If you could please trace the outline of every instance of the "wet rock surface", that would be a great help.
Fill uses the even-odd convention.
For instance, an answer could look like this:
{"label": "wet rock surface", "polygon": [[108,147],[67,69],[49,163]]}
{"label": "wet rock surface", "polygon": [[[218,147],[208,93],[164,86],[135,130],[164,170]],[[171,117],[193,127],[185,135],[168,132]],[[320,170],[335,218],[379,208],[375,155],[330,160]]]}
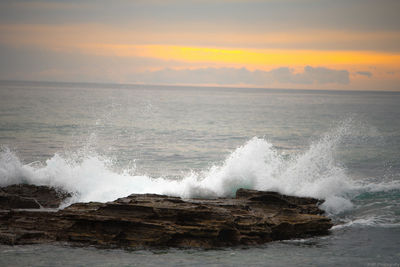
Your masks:
{"label": "wet rock surface", "polygon": [[54,208],[58,208],[63,201],[71,196],[71,194],[57,189],[45,186],[40,186],[24,184],[18,184],[16,185],[12,185],[5,187],[0,188],[0,209],[23,209]]}
{"label": "wet rock surface", "polygon": [[[153,247],[192,247],[209,248],[240,245],[255,245],[277,240],[308,237],[327,234],[332,225],[330,219],[322,215],[322,211],[318,207],[320,201],[316,199],[286,196],[278,193],[239,189],[235,198],[201,199],[188,199],[152,194],[135,194],[106,203],[91,202],[87,203],[76,203],[62,210],[50,211],[25,204],[23,210],[12,205],[0,205],[0,244],[28,244],[58,242],[65,242],[75,245],[92,245],[100,247],[117,247],[130,248]],[[55,196],[59,201],[61,193],[53,189],[57,194],[47,192],[46,202],[41,195],[11,194],[3,188],[0,192],[0,201],[7,194],[12,198],[16,196],[29,199],[35,199],[41,206],[53,207],[57,201],[49,201],[48,196]],[[42,192],[42,187],[31,192]],[[23,189],[17,192],[27,192]]]}

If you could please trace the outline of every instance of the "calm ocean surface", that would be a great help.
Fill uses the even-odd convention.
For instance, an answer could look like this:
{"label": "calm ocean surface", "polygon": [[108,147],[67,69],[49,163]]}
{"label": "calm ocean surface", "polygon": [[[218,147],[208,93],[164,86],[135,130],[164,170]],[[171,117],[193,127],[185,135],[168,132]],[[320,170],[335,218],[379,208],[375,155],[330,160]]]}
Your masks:
{"label": "calm ocean surface", "polygon": [[189,197],[207,197],[230,196],[240,187],[276,191],[292,195],[318,197],[326,200],[322,207],[336,224],[329,236],[309,239],[270,243],[259,247],[212,250],[104,250],[92,248],[75,248],[59,245],[0,246],[0,266],[88,266],[137,266],[156,265],[179,266],[188,265],[267,266],[323,266],[327,265],[380,266],[400,266],[400,93],[281,90],[177,87],[121,85],[24,82],[3,82],[0,87],[0,186],[21,182],[61,187],[75,194],[68,204],[79,201],[109,201],[134,193],[155,193]]}

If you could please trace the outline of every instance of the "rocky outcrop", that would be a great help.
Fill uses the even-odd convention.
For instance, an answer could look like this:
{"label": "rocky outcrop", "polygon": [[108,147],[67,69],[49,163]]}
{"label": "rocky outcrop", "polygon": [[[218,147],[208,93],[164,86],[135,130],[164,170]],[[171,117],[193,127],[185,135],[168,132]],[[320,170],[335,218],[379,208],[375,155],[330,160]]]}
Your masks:
{"label": "rocky outcrop", "polygon": [[11,208],[0,210],[0,242],[7,244],[21,244],[44,243],[59,241],[79,245],[92,245],[102,247],[193,247],[209,248],[227,246],[260,244],[276,240],[307,237],[326,234],[332,225],[331,220],[322,215],[322,211],[318,208],[319,200],[310,198],[303,198],[286,196],[273,192],[266,192],[251,190],[239,189],[236,194],[236,198],[198,199],[187,199],[151,194],[135,194],[106,203],[77,203],[56,212],[45,211],[41,209],[21,210]]}
{"label": "rocky outcrop", "polygon": [[63,201],[67,198],[71,197],[71,194],[57,189],[45,186],[39,186],[24,184],[19,184],[15,185],[11,185],[6,187],[0,188],[0,209],[28,209],[51,208],[58,208]]}

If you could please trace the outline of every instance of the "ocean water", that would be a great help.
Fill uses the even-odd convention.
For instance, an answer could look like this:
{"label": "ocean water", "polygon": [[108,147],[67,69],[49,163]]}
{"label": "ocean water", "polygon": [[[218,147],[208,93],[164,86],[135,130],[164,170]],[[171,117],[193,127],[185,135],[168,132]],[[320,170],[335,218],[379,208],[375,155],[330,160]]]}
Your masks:
{"label": "ocean water", "polygon": [[243,247],[214,250],[108,250],[92,248],[75,248],[59,245],[0,246],[0,266],[85,266],[93,264],[100,266],[188,265],[271,266],[309,266],[335,265],[374,266],[400,266],[400,93],[388,92],[363,92],[276,90],[241,88],[215,88],[96,84],[22,82],[10,82],[2,81],[0,87],[0,186],[18,183],[57,186],[73,193],[73,197],[63,206],[80,201],[109,201],[134,193],[155,193],[179,196],[184,198],[230,196],[239,188],[277,191],[289,195],[318,197],[326,200],[321,207],[335,224],[329,236],[271,243],[256,247]]}

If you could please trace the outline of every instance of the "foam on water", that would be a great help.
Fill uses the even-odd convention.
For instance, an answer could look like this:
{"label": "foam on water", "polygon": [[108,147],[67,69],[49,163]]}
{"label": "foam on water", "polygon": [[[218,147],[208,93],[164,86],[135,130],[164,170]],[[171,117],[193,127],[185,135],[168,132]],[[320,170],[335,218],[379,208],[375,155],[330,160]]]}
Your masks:
{"label": "foam on water", "polygon": [[348,135],[351,130],[351,121],[347,120],[338,127],[315,142],[304,152],[287,157],[279,153],[270,142],[265,139],[255,137],[231,153],[222,164],[217,164],[201,172],[193,172],[177,180],[173,180],[161,177],[155,178],[144,175],[135,175],[128,169],[121,172],[114,171],[108,158],[90,153],[78,154],[67,156],[55,155],[43,164],[23,164],[15,154],[7,148],[2,148],[0,154],[0,186],[22,183],[59,187],[75,194],[65,205],[75,202],[100,201],[105,202],[134,193],[154,193],[180,196],[185,198],[196,197],[206,197],[233,196],[238,188],[242,188],[277,191],[284,194],[299,196],[307,196],[326,199],[322,207],[330,214],[337,214],[353,207],[351,200],[359,192],[400,188],[399,183],[386,184],[362,183],[351,179],[343,166],[335,160],[335,151],[344,136]]}
{"label": "foam on water", "polygon": [[349,220],[333,226],[331,230],[340,230],[344,228],[353,227],[374,227],[376,226],[388,228],[393,227],[399,227],[400,223],[396,222],[391,222],[387,217],[381,216],[376,216],[370,215],[364,218],[354,218],[353,220]]}

